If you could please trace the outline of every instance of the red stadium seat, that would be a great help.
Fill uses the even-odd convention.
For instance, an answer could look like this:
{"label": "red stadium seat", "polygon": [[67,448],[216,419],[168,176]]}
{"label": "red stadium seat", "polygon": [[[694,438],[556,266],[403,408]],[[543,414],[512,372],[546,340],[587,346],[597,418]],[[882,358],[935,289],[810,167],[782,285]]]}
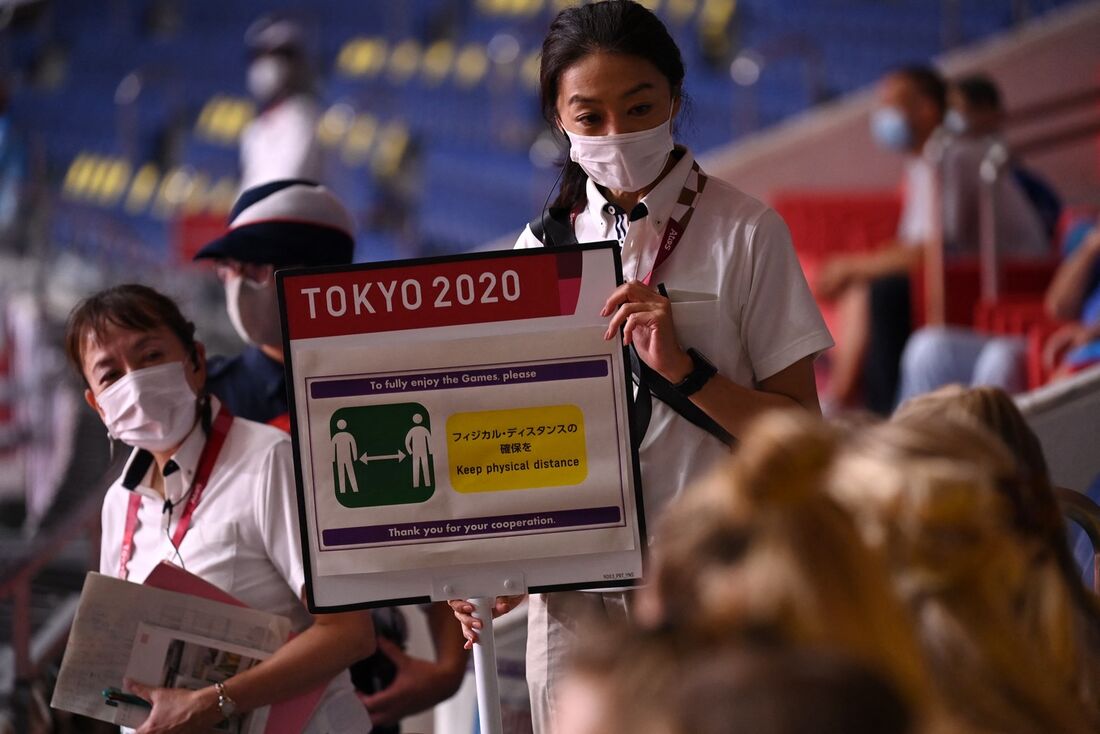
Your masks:
{"label": "red stadium seat", "polygon": [[[1042,298],[1059,263],[1053,255],[1048,259],[1004,260],[1001,265],[1000,284],[1001,297],[995,302],[981,301],[980,265],[977,257],[955,258],[945,265],[946,323],[972,327],[989,333],[1027,335],[1034,343],[1029,350],[1029,380],[1031,387],[1038,387],[1049,377],[1042,365],[1042,343],[1060,324],[1049,319],[1042,310]],[[772,197],[773,205],[789,226],[797,255],[812,287],[821,265],[830,255],[873,250],[894,236],[900,214],[900,199],[895,192],[840,192],[782,191]],[[924,324],[926,311],[924,273],[918,268],[913,274],[914,327]],[[831,331],[837,335],[835,311],[830,303],[818,303]]]}
{"label": "red stadium seat", "polygon": [[1028,340],[1027,369],[1029,389],[1035,389],[1049,380],[1050,375],[1043,363],[1043,351],[1047,338],[1065,323],[1050,317],[1045,310],[1041,295],[1013,295],[1004,297],[996,301],[980,301],[975,308],[974,323],[975,329],[992,334],[1026,336]]}
{"label": "red stadium seat", "polygon": [[[996,305],[978,306],[981,299],[981,270],[977,257],[955,258],[946,264],[944,270],[944,291],[946,295],[945,320],[948,324],[966,326],[980,326],[974,319],[980,308],[996,310],[1003,299],[1007,309],[1020,297],[1028,297],[1032,300],[1041,299],[1058,265],[1058,260],[1053,257],[1049,259],[1003,260],[1001,264],[1000,288],[1001,296]],[[914,276],[913,299],[915,320],[920,324],[924,323],[925,305],[925,291],[922,271],[915,271]]]}
{"label": "red stadium seat", "polygon": [[1043,306],[1042,298],[1032,295],[1010,295],[994,301],[979,301],[974,310],[974,328],[991,334],[1006,335],[1022,335],[1028,333],[1033,326],[1045,324],[1049,319]]}
{"label": "red stadium seat", "polygon": [[[832,192],[788,190],[776,193],[770,198],[773,206],[786,222],[790,229],[796,253],[812,289],[822,264],[830,255],[873,250],[895,235],[900,214],[901,203],[899,195],[893,191]],[[818,300],[827,325],[835,338],[840,332],[836,323],[836,314],[832,304]]]}
{"label": "red stadium seat", "polygon": [[869,251],[895,235],[900,214],[900,197],[893,191],[840,192],[784,191],[775,194],[771,199],[774,207],[790,227],[795,247],[800,259],[819,260],[829,255],[845,252]]}

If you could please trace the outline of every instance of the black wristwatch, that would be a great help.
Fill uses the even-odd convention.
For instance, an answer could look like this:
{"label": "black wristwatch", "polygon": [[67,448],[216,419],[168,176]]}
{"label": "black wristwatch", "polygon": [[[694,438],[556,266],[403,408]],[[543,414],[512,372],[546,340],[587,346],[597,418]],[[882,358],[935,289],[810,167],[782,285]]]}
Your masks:
{"label": "black wristwatch", "polygon": [[682,396],[689,397],[700,390],[717,372],[717,368],[706,359],[703,355],[693,348],[688,348],[687,353],[693,361],[693,369],[683,380],[672,385],[673,389]]}

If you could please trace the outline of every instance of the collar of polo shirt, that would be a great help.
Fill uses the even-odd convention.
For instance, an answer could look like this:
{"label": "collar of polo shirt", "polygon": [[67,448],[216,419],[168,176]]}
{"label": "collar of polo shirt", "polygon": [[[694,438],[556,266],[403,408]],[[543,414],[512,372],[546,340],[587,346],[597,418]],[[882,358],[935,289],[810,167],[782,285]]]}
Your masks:
{"label": "collar of polo shirt", "polygon": [[[166,464],[164,472],[164,484],[165,498],[174,506],[182,502],[187,495],[196,473],[207,435],[203,430],[200,419],[195,425],[177,450]],[[142,449],[135,449],[128,460],[122,475],[123,479],[122,484],[125,488],[147,497],[160,499],[159,495],[149,486],[150,472],[153,468],[154,459],[151,453]],[[213,416],[217,414],[221,404],[212,397],[210,407]]]}
{"label": "collar of polo shirt", "polygon": [[[680,156],[679,161],[659,183],[656,187],[639,200],[646,208],[648,213],[643,220],[658,236],[662,234],[691,170],[694,157],[684,146],[677,146],[673,154]],[[589,206],[595,209],[602,209],[611,204],[590,177],[586,185],[586,189]]]}

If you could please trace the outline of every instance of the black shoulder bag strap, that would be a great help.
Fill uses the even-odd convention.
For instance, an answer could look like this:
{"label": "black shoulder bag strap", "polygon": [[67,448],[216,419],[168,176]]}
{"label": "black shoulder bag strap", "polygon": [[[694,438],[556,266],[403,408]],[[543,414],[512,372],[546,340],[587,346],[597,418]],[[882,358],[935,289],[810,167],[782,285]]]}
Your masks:
{"label": "black shoulder bag strap", "polygon": [[631,371],[638,388],[635,398],[635,415],[636,441],[639,446],[648,428],[652,412],[652,397],[658,398],[686,420],[705,431],[731,449],[736,445],[734,437],[704,411],[693,403],[690,399],[677,392],[670,382],[657,373],[640,359],[634,347],[630,346]]}
{"label": "black shoulder bag strap", "polygon": [[535,237],[547,247],[554,247],[578,244],[570,219],[570,213],[567,209],[555,208],[548,208],[528,224]]}

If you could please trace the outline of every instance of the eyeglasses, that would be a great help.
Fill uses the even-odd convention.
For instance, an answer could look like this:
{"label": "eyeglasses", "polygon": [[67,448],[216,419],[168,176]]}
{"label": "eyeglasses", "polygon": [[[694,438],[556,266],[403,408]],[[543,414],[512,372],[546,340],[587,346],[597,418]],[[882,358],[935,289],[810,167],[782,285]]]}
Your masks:
{"label": "eyeglasses", "polygon": [[273,265],[242,262],[231,259],[220,259],[214,262],[214,272],[221,282],[225,283],[236,277],[242,277],[257,283],[267,282],[272,276],[275,269]]}

